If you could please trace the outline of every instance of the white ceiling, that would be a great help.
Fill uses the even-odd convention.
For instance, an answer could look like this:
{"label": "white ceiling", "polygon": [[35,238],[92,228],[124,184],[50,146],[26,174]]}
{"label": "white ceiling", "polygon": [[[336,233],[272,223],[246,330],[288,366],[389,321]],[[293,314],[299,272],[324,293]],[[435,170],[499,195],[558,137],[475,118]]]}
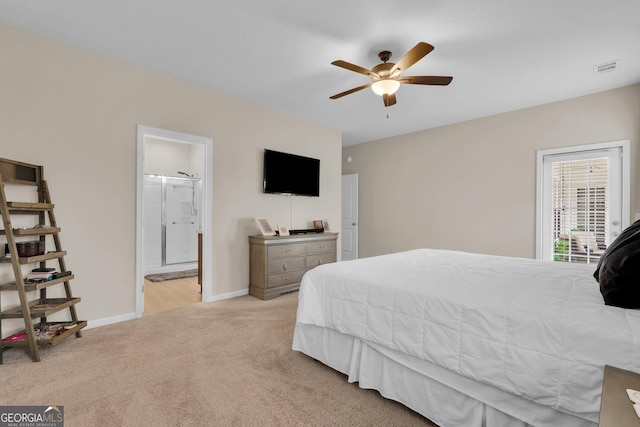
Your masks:
{"label": "white ceiling", "polygon": [[[342,131],[345,146],[634,84],[640,82],[640,0],[631,0],[325,0],[246,0],[224,1],[198,0],[4,0],[0,5],[0,21],[95,52],[282,111]],[[329,96],[369,82],[368,77],[330,65],[333,60],[342,59],[369,69],[380,62],[376,54],[383,49],[393,51],[392,63],[421,40],[434,45],[435,49],[403,75],[453,75],[450,86],[403,85],[397,93],[398,104],[385,109],[382,99],[368,88],[334,101]],[[596,76],[593,66],[620,59],[617,71]]]}

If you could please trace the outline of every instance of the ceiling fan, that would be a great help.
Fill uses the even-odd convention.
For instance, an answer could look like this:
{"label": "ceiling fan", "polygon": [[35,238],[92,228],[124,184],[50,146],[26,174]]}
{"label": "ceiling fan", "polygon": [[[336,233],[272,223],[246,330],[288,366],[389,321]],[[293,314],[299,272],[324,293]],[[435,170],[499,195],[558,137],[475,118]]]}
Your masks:
{"label": "ceiling fan", "polygon": [[337,99],[369,87],[377,94],[383,97],[385,108],[396,104],[396,97],[395,93],[401,84],[438,85],[447,85],[452,81],[453,77],[447,76],[400,76],[406,70],[428,54],[435,48],[431,45],[424,42],[420,42],[410,50],[396,63],[388,62],[392,54],[388,51],[381,51],[378,56],[382,62],[369,70],[342,60],[336,60],[330,64],[371,77],[372,82],[332,96],[329,99]]}

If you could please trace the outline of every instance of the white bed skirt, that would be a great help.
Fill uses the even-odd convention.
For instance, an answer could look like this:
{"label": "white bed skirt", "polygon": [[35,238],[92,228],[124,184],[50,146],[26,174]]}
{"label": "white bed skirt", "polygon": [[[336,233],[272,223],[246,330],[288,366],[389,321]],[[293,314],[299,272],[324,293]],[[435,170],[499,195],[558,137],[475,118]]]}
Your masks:
{"label": "white bed skirt", "polygon": [[348,376],[348,382],[358,382],[361,388],[377,390],[382,396],[402,403],[442,427],[519,427],[532,426],[597,427],[593,422],[554,410],[482,383],[477,382],[430,363],[333,330],[312,325],[296,323],[292,348],[305,354]]}

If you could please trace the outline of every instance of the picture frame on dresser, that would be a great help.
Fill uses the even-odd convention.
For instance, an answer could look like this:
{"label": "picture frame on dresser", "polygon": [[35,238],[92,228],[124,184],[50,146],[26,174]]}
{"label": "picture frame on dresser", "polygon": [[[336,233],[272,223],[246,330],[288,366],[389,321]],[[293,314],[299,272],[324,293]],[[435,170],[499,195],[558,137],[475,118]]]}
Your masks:
{"label": "picture frame on dresser", "polygon": [[272,236],[276,235],[275,229],[272,227],[267,218],[261,217],[257,217],[256,216],[255,221],[260,231],[263,236]]}
{"label": "picture frame on dresser", "polygon": [[281,236],[288,236],[290,235],[289,228],[285,225],[278,225],[278,234]]}

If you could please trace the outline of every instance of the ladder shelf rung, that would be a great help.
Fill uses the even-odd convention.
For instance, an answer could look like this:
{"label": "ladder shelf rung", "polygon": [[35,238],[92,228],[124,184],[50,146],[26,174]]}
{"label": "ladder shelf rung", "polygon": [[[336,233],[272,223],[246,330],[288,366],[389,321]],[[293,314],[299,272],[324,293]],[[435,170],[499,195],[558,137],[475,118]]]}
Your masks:
{"label": "ladder shelf rung", "polygon": [[9,210],[9,213],[19,213],[30,212],[28,213],[36,212],[36,213],[48,211],[54,209],[54,204],[50,203],[23,202],[11,202],[7,201],[7,206]]}
{"label": "ladder shelf rung", "polygon": [[[46,317],[59,311],[79,303],[81,299],[78,297],[73,298],[49,298],[33,300],[29,304],[31,311],[31,318]],[[3,311],[0,315],[1,318],[22,318],[24,317],[21,306],[17,306],[10,309]]]}
{"label": "ladder shelf rung", "polygon": [[[76,333],[88,325],[86,320],[77,320],[79,321],[59,322],[45,322],[34,325],[35,329],[44,324],[46,325],[71,324],[74,326],[64,327],[64,331],[54,336],[43,338],[38,337],[36,341],[38,345],[54,345]],[[29,346],[26,337],[13,341],[2,341],[1,347],[22,347]],[[27,334],[24,330],[14,335]]]}
{"label": "ladder shelf rung", "polygon": [[[14,236],[35,236],[53,234],[61,232],[61,227],[41,227],[33,228],[25,228],[13,229]],[[0,230],[0,235],[6,235],[6,230]]]}
{"label": "ladder shelf rung", "polygon": [[[65,251],[60,251],[58,252],[49,252],[45,254],[28,257],[19,257],[18,259],[20,264],[26,264],[39,262],[44,261],[51,259],[60,258],[66,255],[68,253]],[[4,258],[0,258],[0,263],[11,263],[11,258],[7,258],[3,257]]]}
{"label": "ladder shelf rung", "polygon": [[[37,283],[25,283],[24,289],[28,292],[35,291],[57,284],[66,282],[74,279],[74,274],[61,277],[48,281]],[[11,282],[0,285],[0,291],[17,291],[17,286],[16,282]]]}

